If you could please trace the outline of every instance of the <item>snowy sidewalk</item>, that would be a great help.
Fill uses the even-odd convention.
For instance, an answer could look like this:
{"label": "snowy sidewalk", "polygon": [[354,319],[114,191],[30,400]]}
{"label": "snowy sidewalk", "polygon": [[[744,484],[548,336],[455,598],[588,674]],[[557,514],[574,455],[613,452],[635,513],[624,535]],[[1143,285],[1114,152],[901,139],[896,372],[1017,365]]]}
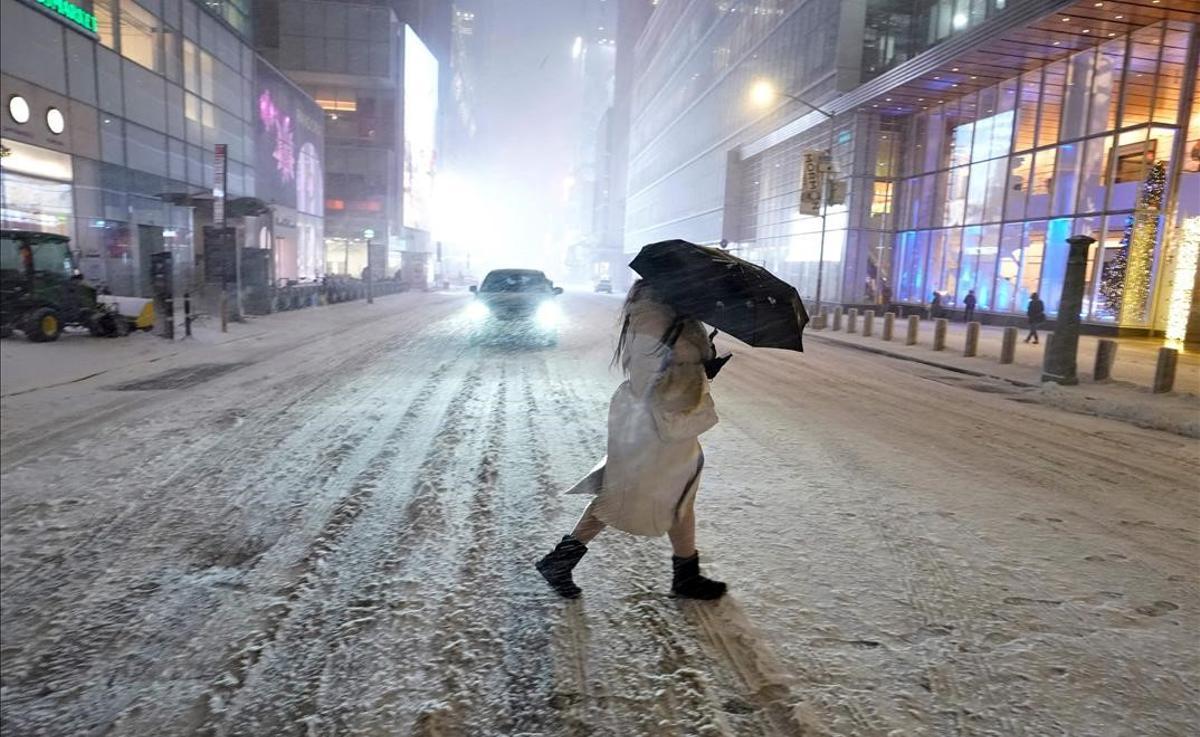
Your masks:
{"label": "snowy sidewalk", "polygon": [[248,317],[242,322],[228,322],[228,332],[221,333],[219,319],[205,319],[193,324],[193,336],[184,339],[182,322],[177,326],[175,340],[167,340],[155,334],[138,332],[125,337],[108,339],[94,338],[83,330],[72,330],[51,343],[31,343],[18,336],[0,341],[0,397],[6,398],[74,383],[103,375],[119,378],[136,375],[145,365],[172,363],[172,358],[184,363],[212,360],[222,353],[222,348],[232,344],[264,342],[281,345],[317,338],[356,323],[364,317],[411,304],[417,297],[390,294],[376,299],[377,307],[361,301]]}
{"label": "snowy sidewalk", "polygon": [[846,332],[847,322],[844,316],[842,331],[829,330],[811,331],[807,335],[816,339],[962,373],[998,379],[1022,386],[1037,388],[1037,397],[1041,402],[1067,410],[1131,422],[1136,425],[1200,438],[1200,354],[1180,353],[1174,391],[1166,394],[1151,393],[1159,342],[1146,339],[1120,338],[1111,382],[1095,382],[1091,380],[1098,336],[1080,336],[1077,369],[1081,383],[1073,388],[1041,382],[1041,363],[1048,333],[1043,331],[1041,344],[1028,344],[1018,340],[1013,364],[999,364],[1003,328],[982,325],[976,357],[963,357],[966,324],[952,322],[948,327],[945,351],[932,350],[934,321],[922,319],[916,345],[905,345],[907,321],[897,319],[892,341],[882,340],[883,317],[876,314],[871,337],[862,336],[863,320],[860,314],[855,334]]}

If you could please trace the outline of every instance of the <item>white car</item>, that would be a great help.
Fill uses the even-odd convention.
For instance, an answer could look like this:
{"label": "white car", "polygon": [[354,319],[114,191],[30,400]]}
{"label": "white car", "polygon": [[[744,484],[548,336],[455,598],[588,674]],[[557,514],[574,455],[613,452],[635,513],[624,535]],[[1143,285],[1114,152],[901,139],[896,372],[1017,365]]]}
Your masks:
{"label": "white car", "polygon": [[562,320],[562,311],[554,299],[564,291],[554,285],[541,270],[503,269],[489,272],[480,286],[469,288],[476,296],[469,308],[469,314],[475,324],[475,336],[476,340],[490,337],[532,340],[552,345],[557,344],[558,328]]}

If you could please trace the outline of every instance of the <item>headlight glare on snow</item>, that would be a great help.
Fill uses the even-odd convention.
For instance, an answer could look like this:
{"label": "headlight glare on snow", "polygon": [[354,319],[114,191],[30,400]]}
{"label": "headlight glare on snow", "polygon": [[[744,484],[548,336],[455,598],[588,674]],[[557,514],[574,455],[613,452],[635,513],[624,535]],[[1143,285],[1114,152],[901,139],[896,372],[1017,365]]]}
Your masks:
{"label": "headlight glare on snow", "polygon": [[547,300],[539,306],[536,315],[536,320],[539,326],[545,328],[552,328],[558,326],[562,319],[562,312],[560,307],[556,304]]}
{"label": "headlight glare on snow", "polygon": [[476,300],[471,302],[467,308],[467,316],[474,321],[482,321],[490,316],[490,311],[486,304],[480,301]]}

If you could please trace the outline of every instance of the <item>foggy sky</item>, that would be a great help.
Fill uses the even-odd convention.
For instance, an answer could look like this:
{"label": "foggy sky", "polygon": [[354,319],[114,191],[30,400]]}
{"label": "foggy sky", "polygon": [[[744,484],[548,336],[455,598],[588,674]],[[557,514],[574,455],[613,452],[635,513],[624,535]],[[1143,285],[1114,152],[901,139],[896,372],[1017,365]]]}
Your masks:
{"label": "foggy sky", "polygon": [[[543,263],[551,255],[540,253],[547,241],[561,241],[564,224],[563,181],[571,172],[582,135],[581,116],[582,84],[570,53],[574,38],[582,32],[583,0],[468,0],[461,7],[475,12],[478,56],[475,108],[479,129],[459,173],[469,179],[480,195],[502,211],[493,218],[504,220],[493,251],[498,260],[490,266],[512,265],[556,269],[559,264]],[[527,246],[538,250],[537,256],[526,251]]]}

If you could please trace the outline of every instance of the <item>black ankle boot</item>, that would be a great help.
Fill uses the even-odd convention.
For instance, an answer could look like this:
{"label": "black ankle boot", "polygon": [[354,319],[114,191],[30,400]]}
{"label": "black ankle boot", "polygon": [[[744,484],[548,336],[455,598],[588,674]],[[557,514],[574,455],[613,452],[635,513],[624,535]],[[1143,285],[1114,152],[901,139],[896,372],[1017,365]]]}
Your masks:
{"label": "black ankle boot", "polygon": [[572,571],[589,548],[571,535],[565,535],[552,552],[547,555],[536,564],[536,568],[555,591],[563,597],[571,599],[577,598],[581,593],[581,589],[573,582]]}
{"label": "black ankle boot", "polygon": [[707,600],[718,599],[726,593],[727,587],[725,583],[707,578],[700,574],[699,565],[699,555],[696,553],[686,558],[672,556],[674,574],[672,586],[672,593],[680,597]]}

